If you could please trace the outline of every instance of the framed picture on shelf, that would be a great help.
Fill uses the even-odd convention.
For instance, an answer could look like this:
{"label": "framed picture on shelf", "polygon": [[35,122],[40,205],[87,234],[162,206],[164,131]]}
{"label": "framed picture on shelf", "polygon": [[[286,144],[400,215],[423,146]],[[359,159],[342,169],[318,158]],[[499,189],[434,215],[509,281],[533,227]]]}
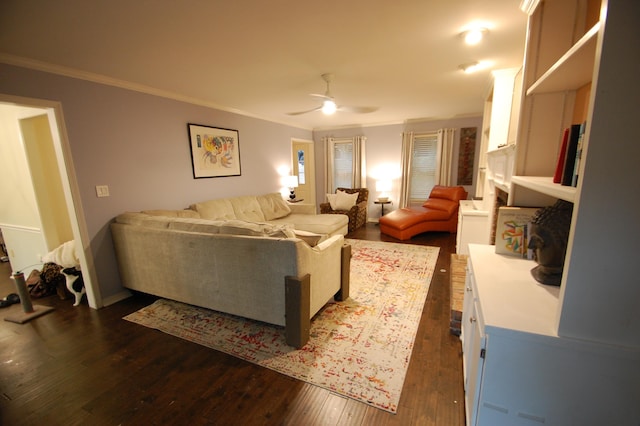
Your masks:
{"label": "framed picture on shelf", "polygon": [[531,221],[540,208],[510,207],[499,207],[496,226],[495,252],[499,254],[504,254],[521,257],[528,259],[532,259],[533,255],[528,246],[530,234]]}
{"label": "framed picture on shelf", "polygon": [[202,178],[236,176],[241,176],[241,171],[239,145],[239,134],[237,130],[220,128],[196,124],[188,123],[188,129],[191,152],[193,175],[195,179]]}

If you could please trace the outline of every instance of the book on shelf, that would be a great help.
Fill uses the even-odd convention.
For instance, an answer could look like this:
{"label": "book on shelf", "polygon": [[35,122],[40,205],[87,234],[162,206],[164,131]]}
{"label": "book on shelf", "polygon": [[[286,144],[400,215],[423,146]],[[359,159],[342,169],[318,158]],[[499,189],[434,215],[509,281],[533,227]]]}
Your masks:
{"label": "book on shelf", "polygon": [[553,179],[553,183],[561,183],[566,160],[566,151],[568,140],[569,134],[569,130],[567,127],[563,132],[560,151],[559,152],[557,163]]}
{"label": "book on shelf", "polygon": [[579,136],[581,125],[579,124],[572,124],[569,129],[569,133],[565,156],[565,162],[561,184],[564,186],[571,186],[575,164]]}
{"label": "book on shelf", "polygon": [[580,126],[579,134],[578,138],[576,154],[573,173],[572,178],[571,186],[576,187],[577,185],[579,168],[582,154],[584,137],[586,125],[586,122],[583,122]]}
{"label": "book on shelf", "polygon": [[527,259],[533,259],[533,251],[529,249],[528,244],[530,236],[531,221],[540,208],[520,207],[499,207],[498,212],[496,226],[495,250],[497,254],[502,254],[521,257]]}

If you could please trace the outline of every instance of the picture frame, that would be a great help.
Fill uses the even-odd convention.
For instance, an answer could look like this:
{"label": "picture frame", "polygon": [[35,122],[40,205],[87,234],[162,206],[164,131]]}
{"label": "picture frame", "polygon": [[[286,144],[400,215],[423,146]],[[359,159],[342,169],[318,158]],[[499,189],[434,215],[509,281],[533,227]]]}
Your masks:
{"label": "picture frame", "polygon": [[203,178],[241,176],[241,171],[239,139],[239,134],[238,130],[222,128],[190,123],[187,124],[188,130],[192,163],[193,175],[194,179]]}

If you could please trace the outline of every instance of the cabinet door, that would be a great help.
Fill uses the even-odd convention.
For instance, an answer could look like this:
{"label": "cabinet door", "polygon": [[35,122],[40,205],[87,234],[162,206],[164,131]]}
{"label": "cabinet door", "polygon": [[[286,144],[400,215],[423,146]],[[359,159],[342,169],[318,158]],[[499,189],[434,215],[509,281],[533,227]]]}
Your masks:
{"label": "cabinet door", "polygon": [[473,288],[471,283],[473,271],[471,267],[467,264],[466,272],[464,292],[463,307],[461,323],[461,331],[462,349],[465,356],[463,359],[463,367],[465,379],[465,387],[466,385],[466,376],[467,378],[466,369],[467,368],[466,361],[467,361],[466,354],[470,351],[470,347],[473,337],[474,328],[470,319],[474,314],[474,304],[475,300]]}
{"label": "cabinet door", "polygon": [[484,352],[486,345],[486,337],[484,333],[480,322],[477,317],[477,306],[474,302],[473,314],[469,319],[471,327],[473,330],[468,352],[464,357],[467,357],[469,366],[466,381],[466,398],[467,422],[470,425],[475,425],[477,421],[478,408],[480,396],[484,363]]}

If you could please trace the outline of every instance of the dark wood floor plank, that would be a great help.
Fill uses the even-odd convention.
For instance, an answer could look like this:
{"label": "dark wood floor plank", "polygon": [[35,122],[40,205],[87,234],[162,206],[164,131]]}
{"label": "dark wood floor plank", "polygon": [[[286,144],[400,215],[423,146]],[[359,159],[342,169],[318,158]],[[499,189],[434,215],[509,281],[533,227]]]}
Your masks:
{"label": "dark wood floor plank", "polygon": [[[392,414],[236,358],[127,321],[121,318],[153,302],[154,298],[140,294],[98,311],[88,308],[85,301],[80,307],[72,307],[72,299],[61,300],[55,295],[33,302],[54,307],[54,311],[24,325],[0,321],[0,425],[19,425],[61,424],[68,425],[157,425],[175,424],[310,425],[465,425],[460,340],[449,333],[450,305],[449,274],[450,254],[455,251],[455,235],[428,232],[403,243],[441,247],[436,268],[420,322],[397,414]],[[377,241],[400,242],[391,237],[381,235],[376,224],[368,224],[347,237]],[[15,291],[8,264],[0,265],[0,298]],[[19,305],[0,309],[1,319],[13,308],[21,309]]]}
{"label": "dark wood floor plank", "polygon": [[352,399],[348,399],[343,410],[341,415],[336,424],[338,425],[351,426],[357,426],[364,425],[364,417],[368,406]]}

